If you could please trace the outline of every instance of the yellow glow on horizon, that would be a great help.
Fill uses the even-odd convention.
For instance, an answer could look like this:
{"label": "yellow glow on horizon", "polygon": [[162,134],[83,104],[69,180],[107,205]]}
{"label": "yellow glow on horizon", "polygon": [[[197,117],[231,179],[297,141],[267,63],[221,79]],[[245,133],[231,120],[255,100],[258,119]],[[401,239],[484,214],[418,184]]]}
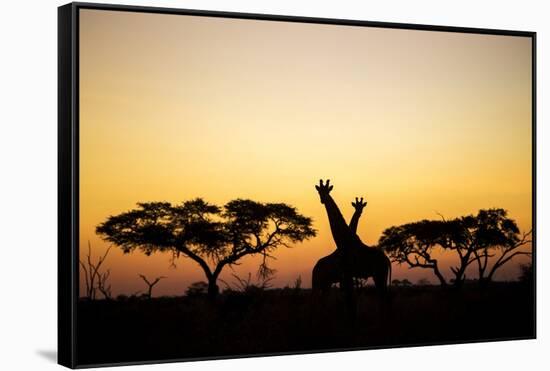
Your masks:
{"label": "yellow glow on horizon", "polygon": [[[96,256],[108,246],[94,234],[95,227],[109,216],[134,208],[136,202],[167,201],[176,203],[199,196],[220,205],[239,197],[266,202],[285,202],[297,207],[300,212],[313,218],[319,236],[291,249],[282,248],[276,252],[277,287],[293,282],[300,274],[308,287],[310,271],[317,259],[335,250],[326,216],[313,185],[321,178],[331,178],[335,186],[333,195],[348,221],[353,211],[350,203],[355,196],[363,196],[369,201],[359,225],[359,235],[366,244],[375,244],[384,228],[417,220],[438,218],[437,211],[449,218],[473,213],[482,208],[503,207],[524,231],[531,228],[531,150],[531,39],[519,37],[354,27],[91,10],[80,10],[80,242],[82,254],[90,240]],[[137,252],[125,256],[115,247],[106,263],[111,268],[114,292],[130,294],[144,288],[137,274],[169,277],[158,285],[157,294],[179,294],[193,281],[205,280],[196,263],[180,258],[177,269],[169,268],[169,255],[146,256]],[[431,272],[395,267],[394,276],[431,277]],[[240,274],[256,271],[257,258],[248,258],[234,270]],[[510,269],[504,276],[514,277],[515,271]],[[229,268],[223,277],[231,280]]]}

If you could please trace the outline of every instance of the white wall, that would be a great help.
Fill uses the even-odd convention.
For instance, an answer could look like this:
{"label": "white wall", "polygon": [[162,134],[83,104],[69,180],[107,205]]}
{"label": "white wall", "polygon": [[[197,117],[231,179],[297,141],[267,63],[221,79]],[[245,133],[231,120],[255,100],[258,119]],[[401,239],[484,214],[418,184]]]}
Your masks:
{"label": "white wall", "polygon": [[[0,28],[0,64],[2,101],[0,111],[0,224],[2,233],[0,247],[0,368],[7,370],[46,370],[55,368],[56,330],[56,125],[57,6],[64,3],[50,0],[22,1],[11,0],[2,3]],[[188,1],[127,1],[122,3],[130,4],[231,11],[445,25],[538,31],[538,255],[538,340],[480,344],[279,357],[148,366],[158,370],[200,370],[207,369],[272,370],[310,368],[321,368],[437,370],[492,369],[514,370],[541,369],[550,359],[548,355],[550,330],[548,324],[548,253],[544,250],[550,245],[549,214],[549,161],[550,129],[545,125],[548,100],[546,93],[550,84],[548,71],[550,48],[548,42],[550,27],[545,1],[474,1],[470,0],[450,1],[433,0],[365,1],[231,0]],[[22,249],[29,254],[24,261],[12,261],[11,254]]]}

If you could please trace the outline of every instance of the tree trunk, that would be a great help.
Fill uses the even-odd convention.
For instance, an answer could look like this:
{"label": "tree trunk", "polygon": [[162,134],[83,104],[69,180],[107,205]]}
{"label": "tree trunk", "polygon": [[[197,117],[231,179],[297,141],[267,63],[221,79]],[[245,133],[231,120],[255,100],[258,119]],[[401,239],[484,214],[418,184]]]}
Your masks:
{"label": "tree trunk", "polygon": [[454,272],[455,274],[454,287],[457,288],[463,287],[462,286],[466,278],[466,275],[465,275],[468,264],[468,262],[472,253],[472,250],[469,250],[465,255],[461,257],[460,262],[460,268]]}
{"label": "tree trunk", "polygon": [[464,278],[461,276],[456,275],[454,280],[453,285],[455,288],[461,288],[464,282]]}
{"label": "tree trunk", "polygon": [[499,268],[501,265],[498,264],[498,261],[492,268],[485,278],[484,279],[486,282],[486,284],[491,282],[493,281],[493,277],[495,273]]}
{"label": "tree trunk", "polygon": [[[458,288],[462,287],[465,280],[466,279],[465,274],[466,269],[467,265],[463,262],[466,260],[467,262],[467,259],[462,259],[460,268],[456,271],[455,272],[455,277],[453,287]],[[469,255],[467,255],[468,259]]]}
{"label": "tree trunk", "polygon": [[217,296],[219,292],[219,288],[217,285],[217,276],[210,276],[208,282],[208,297],[211,299],[215,299]]}
{"label": "tree trunk", "polygon": [[447,286],[447,283],[445,279],[439,270],[438,266],[436,264],[434,267],[434,273],[439,280],[442,287],[443,285],[443,287]]}

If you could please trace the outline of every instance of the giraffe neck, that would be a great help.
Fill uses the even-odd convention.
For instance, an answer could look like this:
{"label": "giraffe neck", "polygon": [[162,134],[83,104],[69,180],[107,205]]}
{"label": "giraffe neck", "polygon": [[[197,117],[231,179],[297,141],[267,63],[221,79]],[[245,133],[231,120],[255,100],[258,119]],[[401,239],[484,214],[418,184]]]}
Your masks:
{"label": "giraffe neck", "polygon": [[361,217],[362,211],[360,211],[357,209],[356,209],[350,221],[349,227],[352,233],[357,234],[357,230],[359,218]]}
{"label": "giraffe neck", "polygon": [[357,243],[358,239],[359,240],[355,233],[352,232],[346,223],[337,205],[330,195],[326,199],[324,203],[327,213],[332,234],[337,247],[337,249],[343,249],[350,248]]}

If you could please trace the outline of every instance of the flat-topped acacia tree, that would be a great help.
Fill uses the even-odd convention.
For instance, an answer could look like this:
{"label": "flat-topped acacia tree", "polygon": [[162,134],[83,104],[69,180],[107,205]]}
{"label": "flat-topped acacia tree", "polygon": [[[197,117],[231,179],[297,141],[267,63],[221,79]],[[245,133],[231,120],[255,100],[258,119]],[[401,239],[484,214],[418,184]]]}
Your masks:
{"label": "flat-topped acacia tree", "polygon": [[138,203],[137,208],[114,216],[109,216],[106,221],[97,226],[96,233],[106,240],[121,248],[126,254],[138,249],[149,255],[155,252],[171,252],[175,258],[182,255],[196,262],[204,271],[208,284],[208,295],[214,298],[218,292],[217,280],[224,267],[235,264],[246,255],[262,255],[264,259],[259,268],[259,273],[267,271],[266,258],[270,258],[273,251],[282,246],[289,247],[294,244],[315,236],[311,218],[302,215],[293,207],[283,203],[262,203],[244,199],[233,200],[221,207],[205,202],[201,197],[176,205],[166,202]]}
{"label": "flat-topped acacia tree", "polygon": [[477,215],[469,215],[448,220],[425,220],[388,228],[383,233],[379,241],[379,246],[385,250],[393,261],[399,264],[405,263],[411,268],[417,267],[431,269],[444,287],[447,283],[438,264],[436,250],[451,252],[456,255],[458,265],[449,267],[453,275],[454,286],[458,287],[462,285],[466,278],[466,270],[472,264],[477,265],[478,281],[482,286],[491,282],[497,270],[514,258],[523,255],[532,256],[530,249],[532,230],[522,233],[514,220],[509,218],[506,210],[500,208],[480,209]]}

